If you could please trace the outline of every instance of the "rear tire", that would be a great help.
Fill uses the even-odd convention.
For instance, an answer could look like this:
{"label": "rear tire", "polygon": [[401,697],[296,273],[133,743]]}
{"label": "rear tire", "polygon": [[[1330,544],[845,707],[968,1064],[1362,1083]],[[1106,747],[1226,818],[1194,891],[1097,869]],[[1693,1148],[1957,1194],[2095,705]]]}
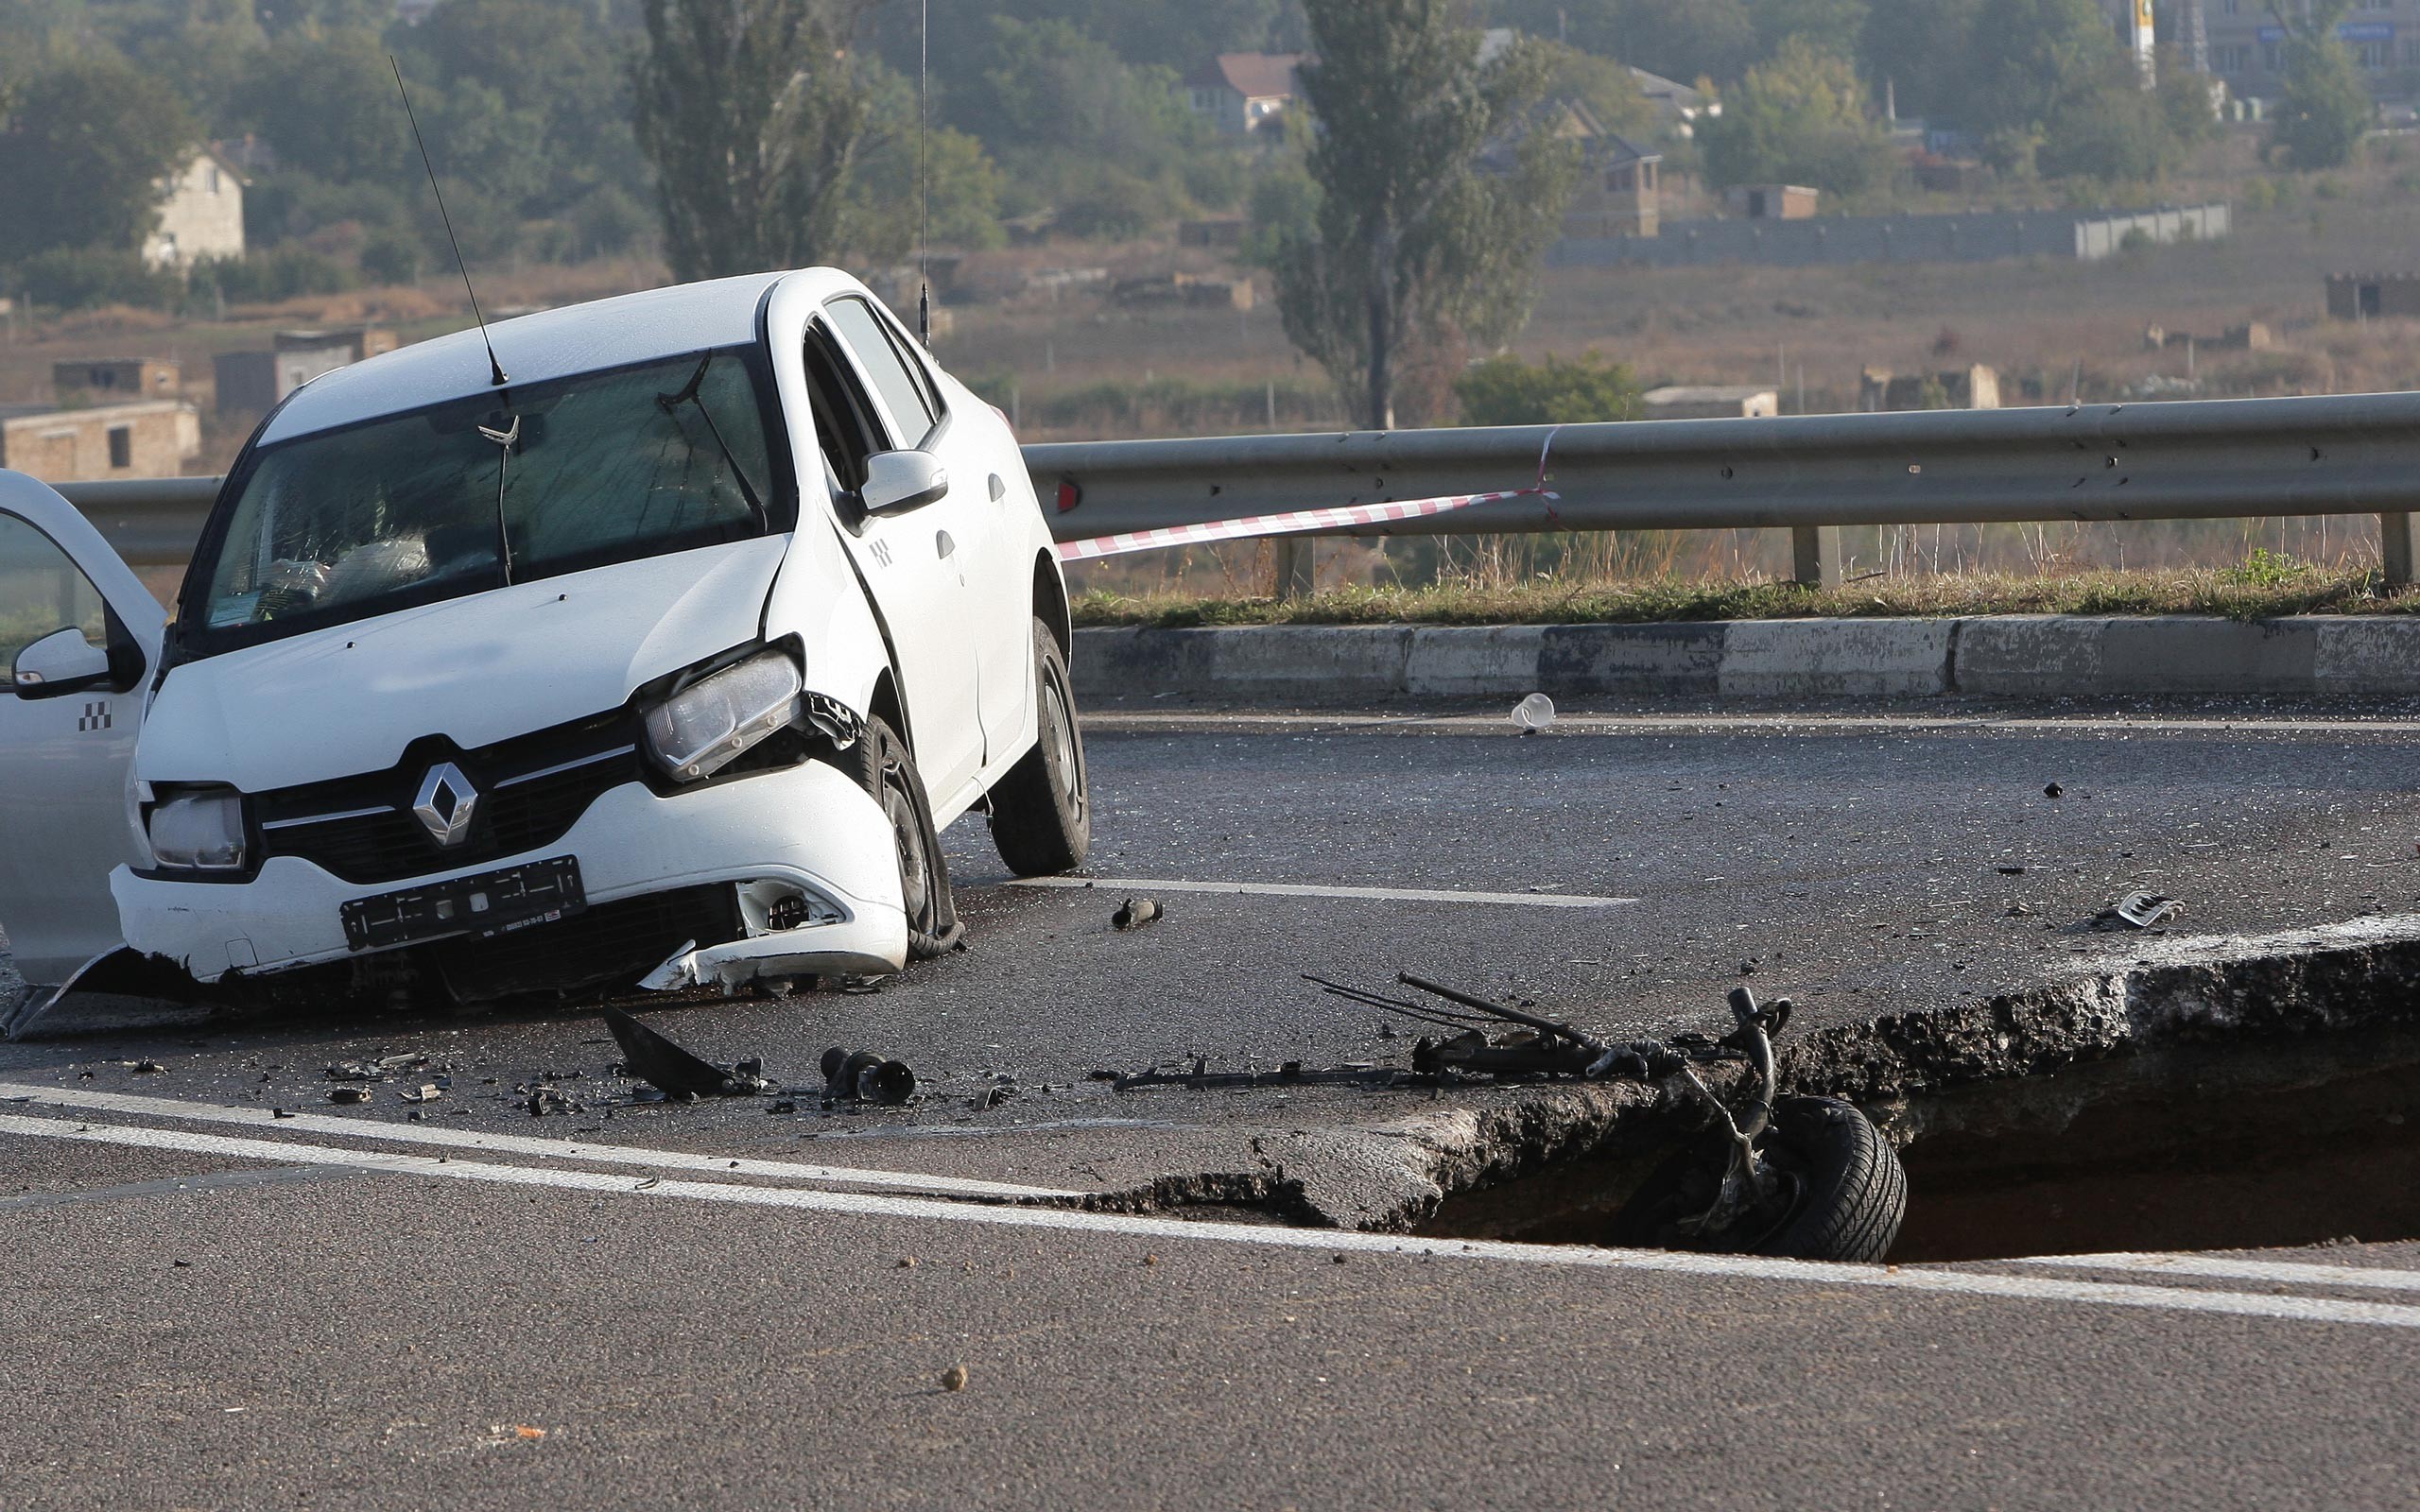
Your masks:
{"label": "rear tire", "polygon": [[1060,874],[1079,868],[1089,854],[1090,813],[1085,765],[1067,663],[1055,637],[1038,619],[1031,625],[1036,666],[1037,743],[991,794],[991,833],[1001,860],[1018,876]]}

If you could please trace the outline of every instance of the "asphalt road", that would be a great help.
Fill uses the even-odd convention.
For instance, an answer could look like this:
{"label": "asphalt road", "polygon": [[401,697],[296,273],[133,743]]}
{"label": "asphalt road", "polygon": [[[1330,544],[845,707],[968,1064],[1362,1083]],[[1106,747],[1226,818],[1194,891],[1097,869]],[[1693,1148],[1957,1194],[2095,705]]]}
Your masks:
{"label": "asphalt road", "polygon": [[[0,1421],[0,1486],[20,1505],[526,1505],[662,1496],[690,1504],[1212,1505],[2404,1504],[2414,1501],[2420,1247],[2383,1242],[2239,1260],[1813,1268],[1289,1228],[1250,1209],[1176,1209],[1147,1218],[1011,1202],[1013,1193],[1134,1193],[1161,1178],[1287,1175],[1343,1223],[1400,1197],[1405,1172],[1384,1153],[1535,1091],[1115,1091],[1088,1074],[1201,1057],[1219,1067],[1401,1059],[1409,1042],[1298,980],[1305,970],[1379,986],[1406,966],[1629,1036],[1720,1025],[1722,994],[1746,967],[1821,1028],[1988,995],[2152,946],[2081,927],[2095,909],[2139,886],[2185,899],[2178,941],[2420,913],[2411,710],[2179,708],[2128,723],[2096,711],[1927,706],[1889,714],[1573,718],[1543,737],[1495,736],[1493,719],[1105,713],[1089,734],[1099,816],[1092,890],[1007,886],[975,820],[949,836],[973,948],[863,993],[678,1007],[654,1022],[717,1060],[761,1053],[771,1075],[803,1086],[828,1043],[904,1056],[927,1090],[905,1110],[825,1110],[812,1095],[675,1106],[633,1102],[596,1019],[578,1012],[428,1020],[330,1004],[323,1017],[212,1023],[69,1013],[1,1055],[0,1140],[0,1218],[17,1271],[0,1309],[13,1407]],[[330,1106],[330,1064],[420,1055],[359,1108]],[[1132,879],[1491,897],[1177,892]],[[1150,892],[1168,915],[1130,935],[1108,927],[1117,901]],[[544,1081],[576,1096],[579,1112],[533,1119],[520,1089]],[[440,1100],[407,1107],[398,1092],[443,1077]]]}

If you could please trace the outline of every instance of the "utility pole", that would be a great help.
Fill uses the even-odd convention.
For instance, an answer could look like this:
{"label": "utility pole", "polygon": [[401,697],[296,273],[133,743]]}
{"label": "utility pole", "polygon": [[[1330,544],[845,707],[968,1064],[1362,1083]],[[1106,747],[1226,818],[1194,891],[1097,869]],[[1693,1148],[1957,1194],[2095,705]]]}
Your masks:
{"label": "utility pole", "polygon": [[2179,0],[2178,18],[2183,34],[2180,40],[2186,65],[2190,72],[2200,76],[2207,76],[2210,70],[2204,0]]}

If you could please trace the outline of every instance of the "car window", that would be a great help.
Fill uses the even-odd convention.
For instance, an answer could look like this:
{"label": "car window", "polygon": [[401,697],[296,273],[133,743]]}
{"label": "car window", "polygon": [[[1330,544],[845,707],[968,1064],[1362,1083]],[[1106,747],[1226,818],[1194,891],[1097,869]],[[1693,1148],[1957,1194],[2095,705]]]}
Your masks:
{"label": "car window", "polygon": [[763,404],[749,352],[722,349],[475,396],[263,447],[239,472],[232,510],[194,577],[208,587],[185,610],[179,636],[199,655],[499,586],[789,528],[788,505],[774,487]]}
{"label": "car window", "polygon": [[859,365],[891,420],[900,446],[914,447],[924,443],[938,420],[937,408],[914,360],[899,350],[890,328],[865,300],[842,297],[825,305],[832,323]]}
{"label": "car window", "polygon": [[107,644],[106,609],[102,595],[71,558],[45,534],[20,517],[0,512],[0,674],[9,670],[24,646],[63,628],[78,627],[91,644]]}
{"label": "car window", "polygon": [[816,435],[835,489],[851,495],[864,483],[868,456],[892,447],[885,428],[838,348],[831,332],[819,320],[806,329],[804,356]]}

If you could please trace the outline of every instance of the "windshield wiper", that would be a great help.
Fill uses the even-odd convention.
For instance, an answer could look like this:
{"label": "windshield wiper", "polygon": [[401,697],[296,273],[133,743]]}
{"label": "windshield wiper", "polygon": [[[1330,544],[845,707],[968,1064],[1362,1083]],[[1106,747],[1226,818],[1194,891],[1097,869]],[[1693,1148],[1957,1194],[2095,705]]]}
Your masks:
{"label": "windshield wiper", "polygon": [[745,472],[722,437],[711,412],[699,397],[702,381],[716,354],[709,352],[701,360],[690,378],[679,392],[656,395],[657,405],[669,417],[683,404],[693,405],[703,419],[709,433],[730,469],[752,512],[756,528],[761,532],[769,528],[769,515]]}
{"label": "windshield wiper", "polygon": [[509,429],[498,430],[482,423],[475,426],[482,437],[499,445],[498,481],[494,513],[497,550],[505,587],[512,584],[512,561],[505,513],[505,497],[508,476],[508,462],[511,448],[519,441],[522,421],[519,414],[513,414]]}

